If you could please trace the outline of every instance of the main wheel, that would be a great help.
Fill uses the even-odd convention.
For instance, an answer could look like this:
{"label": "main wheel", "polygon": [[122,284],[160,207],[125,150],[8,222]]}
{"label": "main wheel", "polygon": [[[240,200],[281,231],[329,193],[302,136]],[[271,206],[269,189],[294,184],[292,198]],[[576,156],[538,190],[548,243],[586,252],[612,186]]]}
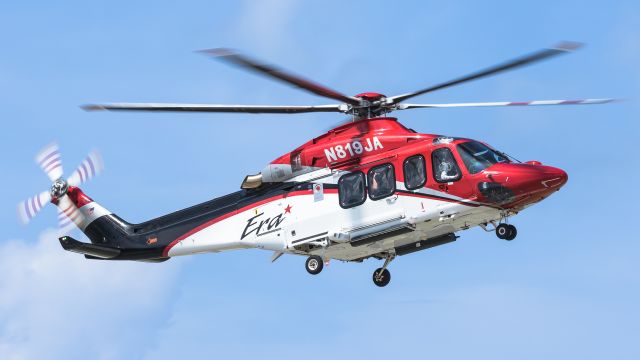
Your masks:
{"label": "main wheel", "polygon": [[510,225],[502,223],[497,226],[495,232],[496,232],[496,236],[500,239],[507,239],[507,238],[511,232],[510,227]]}
{"label": "main wheel", "polygon": [[323,260],[320,256],[314,255],[312,256],[311,256],[306,260],[305,267],[308,273],[314,275],[318,274],[322,271],[323,267]]}
{"label": "main wheel", "polygon": [[389,284],[391,277],[390,272],[386,269],[379,268],[374,271],[373,276],[373,281],[375,285],[379,287],[383,287]]}
{"label": "main wheel", "polygon": [[508,225],[509,231],[508,235],[505,238],[505,240],[511,241],[511,240],[515,239],[517,235],[517,231],[516,227],[512,225]]}

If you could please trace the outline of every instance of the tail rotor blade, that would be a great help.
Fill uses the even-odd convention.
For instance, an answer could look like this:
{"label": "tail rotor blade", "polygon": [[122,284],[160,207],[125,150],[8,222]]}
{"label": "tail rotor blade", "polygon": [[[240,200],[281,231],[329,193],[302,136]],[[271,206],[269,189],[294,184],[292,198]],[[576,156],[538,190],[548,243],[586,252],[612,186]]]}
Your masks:
{"label": "tail rotor blade", "polygon": [[95,151],[90,152],[68,179],[67,181],[69,185],[77,186],[91,179],[100,173],[104,169],[102,159],[98,152],[94,150]]}
{"label": "tail rotor blade", "polygon": [[37,163],[47,175],[52,182],[62,177],[63,171],[62,163],[60,153],[57,144],[52,143],[40,151],[37,155],[35,159]]}
{"label": "tail rotor blade", "polygon": [[79,210],[67,195],[63,195],[59,200],[58,207],[58,221],[60,229],[67,230],[71,229],[75,225],[79,227],[84,217]]}
{"label": "tail rotor blade", "polygon": [[48,190],[43,192],[26,200],[19,203],[17,208],[18,212],[18,216],[22,223],[26,224],[41,211],[44,206],[51,200],[51,196]]}
{"label": "tail rotor blade", "polygon": [[58,212],[58,225],[61,232],[67,232],[71,231],[74,227],[75,226],[75,222],[65,215],[59,207]]}

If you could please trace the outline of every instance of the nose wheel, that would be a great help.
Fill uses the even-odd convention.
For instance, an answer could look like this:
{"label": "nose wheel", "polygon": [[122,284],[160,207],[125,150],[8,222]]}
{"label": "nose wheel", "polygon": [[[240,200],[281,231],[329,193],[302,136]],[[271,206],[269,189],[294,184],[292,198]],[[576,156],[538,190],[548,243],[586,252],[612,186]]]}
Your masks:
{"label": "nose wheel", "polygon": [[391,277],[390,273],[388,269],[379,268],[374,271],[373,276],[373,281],[375,285],[379,287],[383,287],[389,284]]}
{"label": "nose wheel", "polygon": [[306,260],[305,267],[308,273],[313,275],[317,275],[318,274],[322,271],[323,267],[323,260],[320,256],[314,255],[312,255]]}
{"label": "nose wheel", "polygon": [[372,279],[375,285],[379,287],[384,287],[390,283],[391,277],[390,273],[387,267],[392,260],[396,257],[392,254],[387,256],[383,267],[376,269],[373,273]]}
{"label": "nose wheel", "polygon": [[515,226],[508,224],[502,223],[497,226],[495,230],[496,234],[496,236],[500,239],[511,241],[512,240],[517,236],[517,230]]}

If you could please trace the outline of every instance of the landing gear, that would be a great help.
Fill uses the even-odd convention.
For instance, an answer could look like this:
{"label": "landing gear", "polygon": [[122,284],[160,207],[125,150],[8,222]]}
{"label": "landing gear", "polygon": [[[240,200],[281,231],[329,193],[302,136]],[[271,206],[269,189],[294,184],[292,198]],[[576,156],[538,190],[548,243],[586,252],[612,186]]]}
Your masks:
{"label": "landing gear", "polygon": [[382,268],[379,268],[374,271],[372,279],[375,285],[379,287],[383,287],[389,284],[391,277],[390,273],[387,267],[392,260],[396,257],[392,254],[387,256],[384,264]]}
{"label": "landing gear", "polygon": [[501,239],[506,239],[510,232],[509,225],[502,223],[497,226],[495,230],[496,234],[497,237]]}
{"label": "landing gear", "polygon": [[308,273],[314,275],[318,274],[322,271],[323,267],[323,260],[320,256],[314,255],[312,255],[306,260],[305,267]]}
{"label": "landing gear", "polygon": [[501,239],[510,241],[514,239],[517,235],[517,230],[515,226],[503,223],[497,226],[495,232],[496,232],[496,236]]}
{"label": "landing gear", "polygon": [[374,271],[373,276],[373,281],[375,285],[379,287],[383,287],[389,284],[391,277],[390,273],[388,269],[379,268]]}

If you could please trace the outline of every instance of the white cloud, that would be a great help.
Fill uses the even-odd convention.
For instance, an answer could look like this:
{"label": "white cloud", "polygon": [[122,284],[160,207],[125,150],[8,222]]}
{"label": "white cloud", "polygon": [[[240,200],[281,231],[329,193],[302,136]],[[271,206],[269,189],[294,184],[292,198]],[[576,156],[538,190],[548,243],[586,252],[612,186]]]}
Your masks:
{"label": "white cloud", "polygon": [[159,264],[124,262],[90,261],[80,255],[63,251],[53,231],[46,231],[37,242],[11,241],[0,244],[0,359],[43,359],[97,358],[102,359],[139,357],[148,347],[153,345],[155,330],[168,320],[169,291],[172,287],[179,265],[172,261]]}

